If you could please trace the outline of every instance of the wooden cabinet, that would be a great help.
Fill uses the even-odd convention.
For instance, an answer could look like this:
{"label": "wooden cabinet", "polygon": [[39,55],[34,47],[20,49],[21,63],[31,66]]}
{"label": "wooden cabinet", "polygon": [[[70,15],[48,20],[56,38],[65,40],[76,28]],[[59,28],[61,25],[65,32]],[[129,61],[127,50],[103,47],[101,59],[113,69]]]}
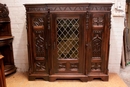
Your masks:
{"label": "wooden cabinet", "polygon": [[113,4],[95,4],[87,3],[83,4],[79,3],[81,4],[25,4],[27,21],[27,26],[28,44],[28,48],[29,70],[29,80],[33,80],[37,78],[44,78],[45,80],[54,81],[57,79],[79,79],[83,81],[88,81],[92,80],[96,78],[100,78],[105,81],[109,80],[108,79],[108,70],[109,48],[110,27],[111,5]]}
{"label": "wooden cabinet", "polygon": [[6,82],[5,78],[4,69],[3,59],[3,55],[0,54],[0,87],[6,87]]}
{"label": "wooden cabinet", "polygon": [[1,4],[0,2],[0,52],[4,57],[3,61],[4,63],[4,71],[5,75],[9,75],[15,72],[16,72],[16,67],[14,63],[13,48],[12,44],[13,42],[13,38],[14,38],[11,33],[11,25],[9,15],[9,11],[7,6],[5,5],[7,4]]}

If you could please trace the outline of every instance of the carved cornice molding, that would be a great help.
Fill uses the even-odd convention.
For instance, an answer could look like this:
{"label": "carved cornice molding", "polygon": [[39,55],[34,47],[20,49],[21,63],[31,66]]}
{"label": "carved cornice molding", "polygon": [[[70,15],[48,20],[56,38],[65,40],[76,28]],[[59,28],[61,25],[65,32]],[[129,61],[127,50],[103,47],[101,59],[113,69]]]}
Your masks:
{"label": "carved cornice molding", "polygon": [[47,8],[51,10],[49,11],[86,11],[88,7],[88,6],[81,7],[79,6],[72,6],[74,7],[69,6],[67,7],[61,6],[55,7],[57,6],[50,6]]}
{"label": "carved cornice molding", "polygon": [[92,11],[111,11],[111,7],[109,6],[91,6],[93,7],[90,6],[89,10]]}
{"label": "carved cornice molding", "polygon": [[34,7],[36,8],[33,7],[30,7],[26,8],[27,13],[28,12],[35,11],[47,11],[47,8],[45,7]]}
{"label": "carved cornice molding", "polygon": [[99,4],[95,5],[93,5],[89,4],[91,5],[87,4],[82,5],[78,4],[80,5],[70,4],[66,5],[68,6],[61,5],[57,4],[59,5],[55,4],[51,5],[46,4],[48,5],[44,4],[41,6],[41,3],[39,7],[39,4],[33,4],[35,5],[31,4],[30,5],[28,4],[26,5],[25,3],[26,10],[27,12],[31,12],[36,11],[34,12],[44,11],[48,11],[48,9],[53,12],[57,12],[62,11],[62,12],[67,11],[78,11],[83,12],[90,11],[94,12],[92,11],[107,11],[105,12],[109,11],[107,12],[111,11],[111,5],[110,4],[106,5],[99,5],[101,4],[97,5]]}

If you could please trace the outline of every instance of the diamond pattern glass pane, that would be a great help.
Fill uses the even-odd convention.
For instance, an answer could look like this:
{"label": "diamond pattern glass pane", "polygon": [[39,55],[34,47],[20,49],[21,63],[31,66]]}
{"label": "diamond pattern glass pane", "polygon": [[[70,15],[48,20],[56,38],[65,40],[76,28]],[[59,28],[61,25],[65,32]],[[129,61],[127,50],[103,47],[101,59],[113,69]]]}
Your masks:
{"label": "diamond pattern glass pane", "polygon": [[74,18],[57,18],[57,41],[58,55],[58,59],[78,59],[79,53],[78,51],[79,47],[79,19],[77,18],[72,19]]}

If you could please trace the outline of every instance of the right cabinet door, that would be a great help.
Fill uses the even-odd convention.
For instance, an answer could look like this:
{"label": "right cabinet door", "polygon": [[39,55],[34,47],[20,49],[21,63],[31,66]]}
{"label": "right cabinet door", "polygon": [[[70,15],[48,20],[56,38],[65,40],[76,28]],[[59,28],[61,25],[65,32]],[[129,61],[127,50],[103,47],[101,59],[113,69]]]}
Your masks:
{"label": "right cabinet door", "polygon": [[87,54],[86,59],[89,61],[87,62],[88,64],[87,68],[89,80],[93,80],[95,78],[101,78],[103,80],[108,80],[108,60],[109,44],[110,28],[110,14],[108,13],[99,12],[101,13],[94,12],[90,12],[89,15],[90,20],[89,18],[89,20],[88,39],[87,39],[88,41],[86,45],[87,47]]}

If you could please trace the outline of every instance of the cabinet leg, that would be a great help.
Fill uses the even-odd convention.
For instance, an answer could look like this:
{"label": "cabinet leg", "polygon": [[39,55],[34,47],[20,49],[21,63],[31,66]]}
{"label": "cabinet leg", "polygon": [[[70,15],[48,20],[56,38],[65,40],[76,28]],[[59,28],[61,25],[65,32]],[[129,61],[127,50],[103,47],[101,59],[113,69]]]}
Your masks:
{"label": "cabinet leg", "polygon": [[44,80],[47,81],[50,79],[47,77],[43,77]]}
{"label": "cabinet leg", "polygon": [[56,78],[52,77],[50,77],[49,80],[51,82],[56,81]]}
{"label": "cabinet leg", "polygon": [[86,78],[81,78],[79,79],[83,82],[87,82],[89,80]]}
{"label": "cabinet leg", "polygon": [[34,81],[35,79],[35,77],[30,77],[29,75],[28,80],[30,81]]}
{"label": "cabinet leg", "polygon": [[101,80],[106,81],[108,81],[108,76],[104,77],[101,77]]}
{"label": "cabinet leg", "polygon": [[104,81],[108,81],[108,76],[101,76],[99,77],[89,77],[88,80],[91,81],[95,79],[98,79]]}

